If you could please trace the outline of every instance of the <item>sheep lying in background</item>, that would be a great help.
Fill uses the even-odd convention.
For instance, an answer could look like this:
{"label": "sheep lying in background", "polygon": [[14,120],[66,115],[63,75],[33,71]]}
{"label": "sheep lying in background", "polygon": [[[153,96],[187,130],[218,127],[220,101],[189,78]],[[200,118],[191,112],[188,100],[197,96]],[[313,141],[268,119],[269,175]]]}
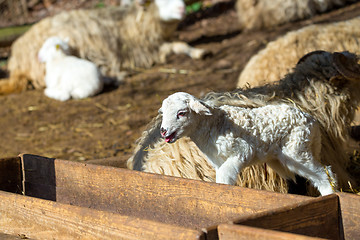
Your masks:
{"label": "sheep lying in background", "polygon": [[163,116],[160,131],[166,142],[171,143],[184,136],[188,136],[207,157],[209,161],[216,171],[216,183],[235,184],[239,172],[246,166],[253,165],[260,162],[265,162],[283,176],[295,179],[294,173],[309,179],[322,195],[332,194],[333,190],[324,167],[320,164],[321,142],[320,124],[312,116],[286,104],[274,103],[259,108],[247,108],[225,105],[218,107],[210,106],[191,95],[187,93],[180,92],[171,95],[163,101],[162,106],[159,111]]}
{"label": "sheep lying in background", "polygon": [[12,44],[11,55],[8,64],[8,69],[10,73],[10,79],[0,81],[0,93],[8,93],[25,89],[28,81],[36,88],[41,88],[45,86],[44,78],[45,70],[43,65],[34,60],[43,42],[49,37],[56,35],[64,39],[69,37],[69,46],[76,56],[89,60],[97,65],[103,76],[114,78],[121,80],[125,75],[127,70],[137,67],[142,68],[147,68],[158,62],[165,60],[167,55],[173,52],[187,54],[193,58],[201,58],[205,54],[204,50],[193,48],[186,44],[181,42],[170,43],[169,40],[185,13],[185,6],[183,0],[155,0],[145,9],[134,4],[128,8],[111,8],[88,10],[77,10],[61,13],[55,16],[46,18],[36,24]]}
{"label": "sheep lying in background", "polygon": [[326,24],[319,24],[308,26],[298,30],[289,32],[276,40],[271,42],[262,50],[251,58],[241,73],[238,80],[237,87],[243,87],[247,86],[254,87],[277,81],[289,73],[296,64],[299,58],[308,53],[319,49],[332,52],[337,51],[349,51],[360,55],[360,32],[358,29],[360,22],[360,18],[358,17],[353,19],[336,23]]}
{"label": "sheep lying in background", "polygon": [[[284,78],[272,85],[268,85],[255,88],[238,89],[233,92],[219,93],[209,93],[202,99],[206,104],[219,107],[223,105],[251,108],[264,106],[275,100],[284,99],[291,105],[295,104],[299,109],[310,114],[320,123],[322,140],[321,163],[330,166],[337,178],[338,184],[343,189],[348,188],[348,183],[351,179],[346,170],[350,159],[346,153],[346,142],[348,138],[348,127],[353,119],[355,110],[360,102],[360,71],[356,55],[347,52],[341,53],[333,53],[321,51],[317,51],[304,56],[294,70]],[[128,167],[132,169],[170,175],[175,172],[181,172],[181,175],[186,177],[189,173],[196,172],[198,179],[203,179],[208,173],[208,165],[203,165],[204,158],[195,147],[189,147],[191,143],[189,139],[182,139],[172,144],[174,148],[179,148],[179,154],[165,167],[167,158],[163,153],[168,153],[172,150],[165,142],[161,141],[160,128],[162,117],[160,113],[150,124],[139,140],[133,155],[128,161]],[[245,180],[251,182],[263,182],[267,175],[263,168],[256,168],[257,174],[253,175],[249,174]],[[283,179],[275,178],[275,183],[281,183]]]}
{"label": "sheep lying in background", "polygon": [[69,47],[67,42],[58,37],[50,37],[45,41],[38,54],[38,58],[40,62],[46,62],[46,71],[45,82],[46,84],[45,95],[56,100],[65,101],[71,98],[80,99],[95,95],[101,91],[103,87],[103,82],[98,69],[92,62],[72,56],[69,56]]}
{"label": "sheep lying in background", "polygon": [[250,1],[248,0],[237,0],[236,7],[238,18],[242,29],[260,29],[272,27],[286,23],[309,18],[319,13],[322,13],[330,10],[334,8],[343,6],[348,3],[352,3],[357,0],[271,0],[273,1],[265,0]]}

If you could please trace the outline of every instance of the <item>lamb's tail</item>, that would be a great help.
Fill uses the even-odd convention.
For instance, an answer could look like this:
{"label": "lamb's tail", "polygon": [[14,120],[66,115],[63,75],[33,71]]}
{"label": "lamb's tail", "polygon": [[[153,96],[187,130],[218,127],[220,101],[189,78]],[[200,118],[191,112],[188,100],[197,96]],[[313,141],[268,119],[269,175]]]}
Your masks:
{"label": "lamb's tail", "polygon": [[0,79],[0,95],[5,95],[13,93],[18,93],[24,91],[28,88],[29,83],[29,79],[23,74],[18,74],[14,73],[16,74],[10,74],[12,75],[8,78],[6,78]]}
{"label": "lamb's tail", "polygon": [[162,119],[162,115],[159,114],[154,118],[152,120],[148,125],[146,130],[143,132],[142,136],[138,139],[137,143],[137,147],[135,148],[134,153],[128,160],[127,163],[127,167],[130,169],[141,171],[142,170],[144,161],[148,153],[148,149],[151,148],[161,139],[160,130]]}

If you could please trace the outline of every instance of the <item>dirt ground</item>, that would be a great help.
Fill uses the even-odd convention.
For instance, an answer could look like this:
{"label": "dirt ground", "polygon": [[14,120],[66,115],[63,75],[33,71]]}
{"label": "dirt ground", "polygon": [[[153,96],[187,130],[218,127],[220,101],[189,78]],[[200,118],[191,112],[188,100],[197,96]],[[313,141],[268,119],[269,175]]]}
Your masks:
{"label": "dirt ground", "polygon": [[200,97],[210,91],[225,91],[234,89],[240,72],[250,57],[264,47],[266,43],[289,30],[295,29],[308,24],[341,20],[351,18],[360,14],[360,2],[339,10],[318,16],[310,20],[289,24],[273,29],[242,33],[238,27],[234,4],[230,2],[216,5],[212,8],[188,16],[179,28],[174,38],[186,41],[197,47],[211,50],[212,56],[202,60],[192,60],[185,56],[171,56],[167,64],[155,66],[147,70],[141,68],[116,89],[107,89],[95,97],[83,100],[73,100],[62,102],[46,98],[41,90],[33,90],[22,93],[5,96],[0,96],[0,157],[11,157],[23,153],[28,153],[57,158],[81,161],[109,157],[116,157],[125,162],[131,154],[136,140],[144,129],[146,125],[157,113],[163,99],[170,94],[179,91],[185,91]]}

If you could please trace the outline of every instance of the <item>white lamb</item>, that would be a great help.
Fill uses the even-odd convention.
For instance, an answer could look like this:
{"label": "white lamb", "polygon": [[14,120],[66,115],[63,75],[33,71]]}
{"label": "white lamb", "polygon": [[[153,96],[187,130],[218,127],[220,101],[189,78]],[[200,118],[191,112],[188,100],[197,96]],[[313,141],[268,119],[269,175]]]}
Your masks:
{"label": "white lamb", "polygon": [[97,66],[92,62],[69,55],[70,50],[67,42],[58,37],[50,37],[45,41],[38,54],[38,58],[40,62],[46,62],[46,69],[45,82],[46,84],[45,95],[56,100],[65,101],[71,98],[80,99],[95,95],[103,89],[103,81]]}
{"label": "white lamb", "polygon": [[239,172],[246,167],[261,162],[265,162],[284,177],[293,178],[295,173],[309,179],[323,196],[334,192],[332,184],[337,184],[329,167],[325,167],[320,163],[321,143],[320,125],[312,116],[284,103],[270,104],[263,107],[253,108],[245,108],[226,105],[215,107],[208,105],[188,93],[179,92],[169,96],[163,103],[159,111],[163,116],[160,131],[166,142],[171,143],[184,136],[190,137],[204,154],[215,169],[217,183],[234,184]]}

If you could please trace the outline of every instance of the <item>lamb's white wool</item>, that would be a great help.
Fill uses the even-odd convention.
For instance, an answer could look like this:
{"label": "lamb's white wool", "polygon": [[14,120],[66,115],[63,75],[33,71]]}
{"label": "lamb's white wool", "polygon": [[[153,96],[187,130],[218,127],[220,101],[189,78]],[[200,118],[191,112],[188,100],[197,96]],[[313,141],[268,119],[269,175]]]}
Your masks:
{"label": "lamb's white wool", "polygon": [[184,136],[189,136],[206,156],[216,171],[216,183],[234,184],[239,172],[247,166],[253,165],[264,161],[284,177],[294,178],[294,173],[309,179],[322,195],[332,194],[333,190],[324,166],[320,163],[321,145],[321,138],[320,125],[312,116],[288,104],[280,103],[273,103],[259,108],[245,108],[226,105],[218,107],[210,106],[189,94],[180,92],[172,95],[165,99],[159,112],[163,114],[161,127],[160,131],[166,142],[171,143]]}
{"label": "lamb's white wool", "polygon": [[38,54],[38,58],[40,62],[46,62],[46,69],[45,82],[46,84],[45,95],[56,100],[65,101],[71,98],[80,99],[92,96],[101,91],[103,87],[103,82],[98,69],[95,64],[89,61],[72,56],[68,56],[69,52],[69,47],[67,42],[58,37],[49,37],[44,43]]}
{"label": "lamb's white wool", "polygon": [[155,4],[158,6],[160,18],[164,21],[177,21],[182,20],[185,15],[185,4],[183,0],[170,0],[172,1],[166,0],[155,0]]}

